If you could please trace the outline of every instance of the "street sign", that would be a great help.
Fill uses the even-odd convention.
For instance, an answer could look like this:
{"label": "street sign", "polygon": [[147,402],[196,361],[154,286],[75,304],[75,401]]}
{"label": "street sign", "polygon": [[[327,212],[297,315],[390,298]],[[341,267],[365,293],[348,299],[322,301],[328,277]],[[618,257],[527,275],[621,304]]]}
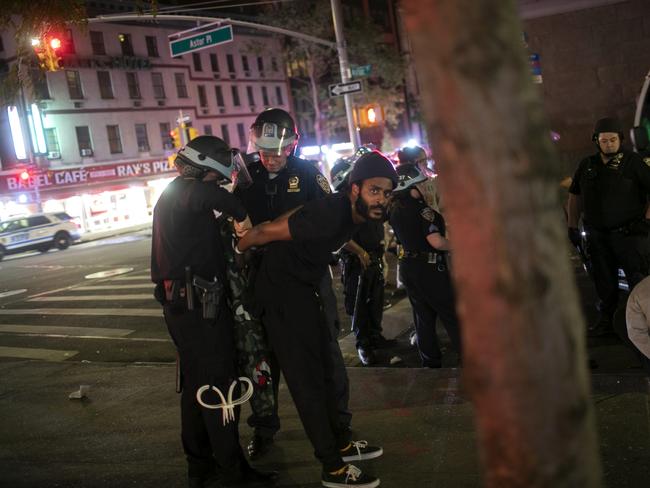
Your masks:
{"label": "street sign", "polygon": [[362,81],[357,80],[344,83],[329,85],[329,97],[335,97],[361,92],[363,91],[363,86]]}
{"label": "street sign", "polygon": [[372,65],[363,65],[361,66],[353,66],[351,69],[351,75],[354,77],[365,77],[370,76],[372,69]]}
{"label": "street sign", "polygon": [[228,25],[182,38],[170,40],[169,44],[172,57],[216,46],[217,45],[233,41],[232,25]]}

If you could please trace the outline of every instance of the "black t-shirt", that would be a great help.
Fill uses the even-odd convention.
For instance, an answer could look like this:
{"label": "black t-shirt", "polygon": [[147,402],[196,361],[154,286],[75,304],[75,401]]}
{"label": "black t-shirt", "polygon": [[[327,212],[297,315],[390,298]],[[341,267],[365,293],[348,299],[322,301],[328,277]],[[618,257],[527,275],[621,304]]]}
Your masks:
{"label": "black t-shirt", "polygon": [[437,212],[430,207],[421,199],[415,199],[406,195],[396,200],[393,204],[390,213],[389,222],[393,229],[398,240],[407,252],[430,252],[434,250],[427,240],[427,236],[434,233],[440,233],[444,238],[446,230],[445,222],[441,214]]}
{"label": "black t-shirt", "polygon": [[248,167],[253,181],[252,185],[244,190],[238,189],[235,193],[241,200],[245,207],[251,220],[254,225],[274,219],[287,212],[309,201],[324,197],[331,192],[328,182],[315,166],[306,161],[293,156],[289,156],[285,167],[272,178],[260,161],[253,163]]}
{"label": "black t-shirt", "polygon": [[244,219],[246,214],[244,208],[236,198],[213,182],[204,182],[194,179],[178,177],[169,184],[160,197],[154,209],[152,236],[151,271],[152,281],[157,283],[167,279],[183,280],[185,275],[185,266],[191,266],[193,273],[211,281],[215,276],[224,279],[224,261],[218,224],[213,209],[232,216],[239,221]]}
{"label": "black t-shirt", "polygon": [[384,234],[384,227],[383,222],[373,221],[368,221],[358,226],[351,238],[367,252],[372,254],[379,255],[383,254]]}
{"label": "black t-shirt", "polygon": [[581,195],[583,199],[584,220],[587,225],[604,229],[618,227],[642,218],[647,204],[650,191],[650,166],[636,154],[626,151],[622,151],[623,157],[619,162],[611,161],[605,166],[599,154],[588,157],[581,161],[574,176],[569,192],[576,195]]}
{"label": "black t-shirt", "polygon": [[308,203],[289,217],[289,228],[292,237],[291,241],[274,242],[267,244],[258,275],[256,287],[258,298],[265,300],[272,299],[279,294],[285,294],[287,287],[305,286],[316,288],[324,274],[331,259],[331,253],[341,248],[350,238],[356,227],[352,220],[351,204],[347,195],[335,194]]}

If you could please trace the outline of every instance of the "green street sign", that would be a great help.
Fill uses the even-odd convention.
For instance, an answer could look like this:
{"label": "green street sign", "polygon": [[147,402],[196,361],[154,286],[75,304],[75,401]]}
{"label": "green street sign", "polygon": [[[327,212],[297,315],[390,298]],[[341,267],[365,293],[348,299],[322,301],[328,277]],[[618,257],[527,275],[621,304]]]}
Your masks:
{"label": "green street sign", "polygon": [[372,65],[363,65],[361,66],[353,66],[351,69],[351,73],[352,77],[366,77],[370,75],[372,70]]}
{"label": "green street sign", "polygon": [[233,33],[231,24],[222,27],[179,39],[170,40],[169,45],[172,58],[173,57],[207,48],[213,47],[217,45],[233,41]]}

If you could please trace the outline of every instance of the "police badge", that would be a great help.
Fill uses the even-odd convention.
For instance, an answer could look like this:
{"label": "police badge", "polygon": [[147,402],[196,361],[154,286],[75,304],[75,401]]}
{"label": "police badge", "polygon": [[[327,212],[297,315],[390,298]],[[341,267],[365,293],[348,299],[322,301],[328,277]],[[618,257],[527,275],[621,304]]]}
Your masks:
{"label": "police badge", "polygon": [[323,175],[319,174],[317,174],[316,178],[317,182],[321,188],[325,193],[331,193],[331,189],[329,183]]}
{"label": "police badge", "polygon": [[299,181],[299,177],[297,176],[293,176],[289,178],[288,183],[288,187],[287,192],[300,192]]}

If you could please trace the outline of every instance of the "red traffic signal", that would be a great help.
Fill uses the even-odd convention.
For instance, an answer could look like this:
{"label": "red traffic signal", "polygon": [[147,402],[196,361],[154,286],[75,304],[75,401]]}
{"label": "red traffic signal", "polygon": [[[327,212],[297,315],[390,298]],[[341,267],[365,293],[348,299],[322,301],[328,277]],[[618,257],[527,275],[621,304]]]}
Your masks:
{"label": "red traffic signal", "polygon": [[30,175],[28,171],[27,170],[23,170],[20,174],[19,176],[21,180],[26,181],[30,178]]}
{"label": "red traffic signal", "polygon": [[59,38],[53,37],[55,38],[51,38],[49,42],[50,46],[53,50],[57,50],[61,48],[62,44],[61,40]]}

